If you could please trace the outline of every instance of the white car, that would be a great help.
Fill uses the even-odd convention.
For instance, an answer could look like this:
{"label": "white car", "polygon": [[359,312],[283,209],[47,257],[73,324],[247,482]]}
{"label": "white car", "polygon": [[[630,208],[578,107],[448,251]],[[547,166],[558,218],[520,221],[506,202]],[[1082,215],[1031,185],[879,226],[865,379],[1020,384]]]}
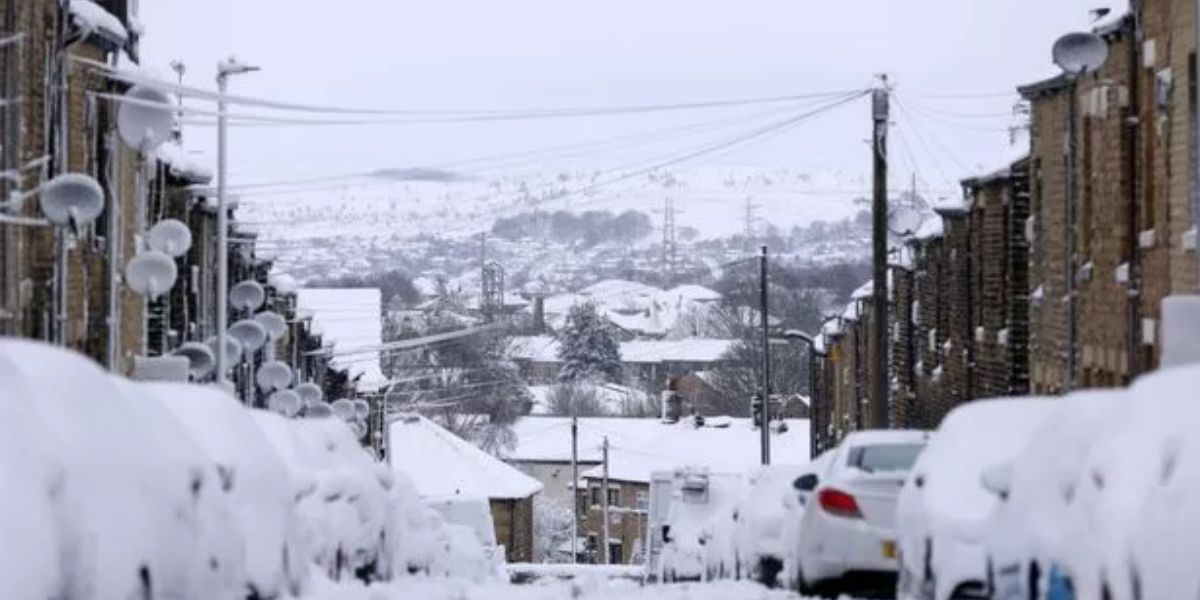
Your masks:
{"label": "white car", "polygon": [[904,598],[937,599],[987,597],[987,567],[983,543],[987,520],[998,499],[981,484],[984,472],[996,464],[1011,461],[1025,446],[1028,440],[1056,405],[1054,400],[1014,398],[976,401],[960,405],[947,415],[914,467],[900,494],[895,514],[899,527],[899,567],[898,596]]}
{"label": "white car", "polygon": [[824,472],[807,482],[813,486],[813,505],[801,515],[796,577],[802,592],[823,591],[829,588],[890,585],[897,571],[895,517],[896,499],[908,473],[927,443],[929,433],[922,431],[861,431],[848,434],[832,453]]}
{"label": "white car", "polygon": [[984,484],[999,498],[988,521],[985,543],[989,573],[989,587],[995,600],[1025,600],[1045,597],[1047,578],[1057,561],[1066,556],[1072,496],[1089,451],[1100,439],[1099,434],[1111,419],[1118,418],[1128,406],[1128,394],[1122,390],[1090,390],[1073,393],[1059,400],[1017,456],[1010,462],[996,464],[985,471]]}
{"label": "white car", "polygon": [[821,476],[825,473],[834,454],[833,450],[826,450],[805,466],[791,484],[791,493],[784,497],[788,514],[784,523],[781,542],[783,546],[784,560],[783,571],[780,575],[790,588],[799,590],[800,585],[798,563],[798,552],[803,529],[802,518],[805,511],[812,506],[813,494]]}
{"label": "white car", "polygon": [[[1200,428],[1200,406],[1197,402],[1200,365],[1161,370],[1141,377],[1131,386],[1129,407],[1100,432],[1074,489],[1067,549],[1060,560],[1063,581],[1057,585],[1073,592],[1075,598],[1143,599],[1196,597],[1183,591],[1192,584],[1190,579],[1177,579],[1171,574],[1196,567],[1178,563],[1195,557],[1187,552],[1199,532],[1194,527],[1194,507],[1185,503],[1197,473],[1192,446]],[[1150,595],[1150,589],[1171,591],[1163,595]]]}

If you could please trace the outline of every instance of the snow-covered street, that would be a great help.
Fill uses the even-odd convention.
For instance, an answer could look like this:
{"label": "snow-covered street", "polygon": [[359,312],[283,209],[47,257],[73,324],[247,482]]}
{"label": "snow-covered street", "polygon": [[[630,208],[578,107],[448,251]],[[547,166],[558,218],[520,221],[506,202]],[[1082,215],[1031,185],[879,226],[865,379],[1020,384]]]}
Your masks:
{"label": "snow-covered street", "polygon": [[429,579],[407,579],[384,585],[365,587],[357,584],[319,585],[305,600],[557,600],[570,599],[603,600],[779,600],[800,598],[792,592],[768,590],[756,584],[745,582],[728,582],[694,583],[643,587],[636,583],[616,581],[601,577],[585,577],[572,581],[545,581],[527,585],[497,584],[478,584],[470,582]]}

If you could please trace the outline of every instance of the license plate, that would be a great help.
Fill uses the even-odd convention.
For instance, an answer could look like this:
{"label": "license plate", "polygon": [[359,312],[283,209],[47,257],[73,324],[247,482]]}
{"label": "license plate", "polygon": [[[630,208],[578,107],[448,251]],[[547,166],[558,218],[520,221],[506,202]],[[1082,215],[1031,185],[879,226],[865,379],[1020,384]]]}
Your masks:
{"label": "license plate", "polygon": [[882,549],[882,554],[884,558],[891,559],[896,559],[896,543],[893,541],[884,541],[881,543]]}

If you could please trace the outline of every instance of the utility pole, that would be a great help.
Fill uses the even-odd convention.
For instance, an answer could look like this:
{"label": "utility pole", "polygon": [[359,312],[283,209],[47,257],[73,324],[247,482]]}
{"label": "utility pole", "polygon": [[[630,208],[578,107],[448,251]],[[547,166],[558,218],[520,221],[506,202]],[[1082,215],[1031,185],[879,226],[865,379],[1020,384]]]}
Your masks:
{"label": "utility pole", "polygon": [[873,93],[872,111],[873,127],[873,300],[873,320],[871,332],[871,345],[874,349],[875,355],[871,370],[871,423],[874,428],[886,428],[888,424],[888,409],[887,405],[889,364],[887,348],[887,323],[888,313],[887,272],[888,203],[887,196],[887,133],[889,114],[889,89],[886,75],[881,75],[879,83]]}
{"label": "utility pole", "polygon": [[578,483],[579,479],[578,466],[578,425],[576,405],[573,398],[572,402],[571,435],[572,440],[571,461],[572,480],[570,488],[572,492],[573,520],[572,525],[572,563],[578,563],[578,528],[580,519],[579,508],[579,496]]}
{"label": "utility pole", "polygon": [[227,358],[226,354],[228,282],[228,209],[226,194],[227,166],[227,130],[228,126],[226,94],[229,76],[258,70],[259,68],[242,64],[234,56],[218,63],[216,80],[218,85],[218,158],[217,187],[217,283],[215,292],[216,300],[216,383],[223,388],[226,383]]}
{"label": "utility pole", "polygon": [[603,546],[601,550],[603,558],[602,562],[606,565],[610,563],[609,548],[609,474],[609,444],[607,436],[603,437],[602,452],[603,467],[602,472],[602,514],[603,526],[602,530],[603,540]]}
{"label": "utility pole", "polygon": [[760,427],[761,443],[761,463],[768,466],[771,462],[770,455],[770,353],[768,289],[768,247],[764,244],[761,248],[760,265],[760,315],[762,340],[761,389]]}

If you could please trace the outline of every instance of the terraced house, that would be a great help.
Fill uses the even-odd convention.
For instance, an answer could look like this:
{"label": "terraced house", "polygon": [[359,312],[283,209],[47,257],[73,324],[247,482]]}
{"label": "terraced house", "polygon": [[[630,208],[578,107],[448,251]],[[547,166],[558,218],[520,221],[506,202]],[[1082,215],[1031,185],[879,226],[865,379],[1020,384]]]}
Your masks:
{"label": "terraced house", "polygon": [[[1196,247],[1200,171],[1197,147],[1196,3],[1184,0],[1147,0],[1132,3],[1128,13],[1107,15],[1093,26],[1110,52],[1102,68],[1081,76],[1062,75],[1018,87],[1029,113],[1028,131],[1000,169],[962,181],[962,199],[938,204],[921,229],[894,250],[891,271],[889,410],[892,427],[933,427],[956,405],[979,398],[1030,393],[1057,394],[1078,388],[1119,386],[1160,364],[1163,351],[1162,305],[1166,297],[1200,294],[1200,267]],[[816,418],[834,435],[862,425],[855,418],[872,362],[862,360],[868,331],[862,299],[853,299],[846,312],[827,323],[821,335]]]}

